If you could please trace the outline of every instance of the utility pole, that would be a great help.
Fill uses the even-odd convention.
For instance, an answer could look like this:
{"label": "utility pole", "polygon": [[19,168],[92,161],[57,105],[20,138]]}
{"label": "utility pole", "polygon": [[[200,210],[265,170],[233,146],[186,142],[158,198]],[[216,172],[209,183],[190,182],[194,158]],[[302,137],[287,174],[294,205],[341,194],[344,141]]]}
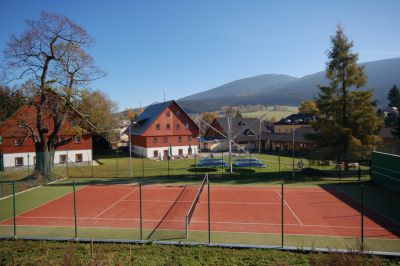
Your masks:
{"label": "utility pole", "polygon": [[133,178],[132,160],[132,151],[131,134],[131,129],[133,124],[131,120],[131,122],[129,126],[129,134],[128,138],[129,144],[129,149],[130,163],[129,161],[130,165],[130,177]]}
{"label": "utility pole", "polygon": [[295,143],[295,128],[293,128],[292,133],[292,178],[295,179],[295,169],[294,171],[295,163],[295,159],[294,161],[295,153],[295,145],[294,147]]}
{"label": "utility pole", "polygon": [[231,122],[229,114],[227,117],[228,127],[228,139],[229,155],[229,161],[230,173],[233,173],[231,157],[232,155],[232,150],[231,133]]}

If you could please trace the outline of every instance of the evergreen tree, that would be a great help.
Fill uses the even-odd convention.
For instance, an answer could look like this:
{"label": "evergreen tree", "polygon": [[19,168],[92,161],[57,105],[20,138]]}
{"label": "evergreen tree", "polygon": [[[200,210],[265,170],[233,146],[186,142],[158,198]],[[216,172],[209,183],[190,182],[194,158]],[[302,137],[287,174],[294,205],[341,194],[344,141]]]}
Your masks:
{"label": "evergreen tree", "polygon": [[234,118],[243,118],[243,117],[239,110],[237,110],[235,115]]}
{"label": "evergreen tree", "polygon": [[377,115],[376,104],[373,100],[373,90],[363,91],[351,90],[350,88],[354,87],[359,88],[366,84],[367,79],[364,73],[364,68],[357,65],[358,55],[352,52],[353,43],[346,37],[341,26],[338,26],[335,35],[331,37],[332,46],[328,54],[329,62],[327,63],[326,76],[330,83],[328,87],[319,87],[320,92],[316,100],[316,102],[319,112],[319,120],[313,124],[315,132],[307,137],[315,142],[323,155],[326,159],[341,159],[358,158],[366,156],[378,139],[377,134],[382,123],[381,118]]}
{"label": "evergreen tree", "polygon": [[387,100],[388,98],[389,102],[389,107],[394,107],[399,108],[400,106],[400,92],[399,88],[395,85],[393,85],[393,86],[390,90],[388,94]]}

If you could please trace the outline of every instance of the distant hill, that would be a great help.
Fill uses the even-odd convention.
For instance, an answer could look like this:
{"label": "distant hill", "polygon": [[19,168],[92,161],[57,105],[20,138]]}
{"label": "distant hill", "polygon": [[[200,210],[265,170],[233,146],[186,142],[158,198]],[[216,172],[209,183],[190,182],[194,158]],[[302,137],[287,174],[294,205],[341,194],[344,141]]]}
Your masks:
{"label": "distant hill", "polygon": [[[234,81],[203,92],[188,96],[178,100],[179,104],[189,112],[199,112],[217,110],[223,105],[242,105],[255,104],[278,105],[287,105],[298,106],[302,100],[314,98],[318,92],[317,85],[327,85],[328,83],[325,77],[325,72],[322,71],[317,73],[305,76],[301,78],[297,78],[281,74],[270,74],[255,76]],[[369,62],[360,65],[365,65],[365,72],[368,78],[368,82],[366,86],[360,89],[375,89],[375,97],[379,106],[383,106],[387,105],[387,93],[394,83],[400,86],[400,58],[389,59]]]}

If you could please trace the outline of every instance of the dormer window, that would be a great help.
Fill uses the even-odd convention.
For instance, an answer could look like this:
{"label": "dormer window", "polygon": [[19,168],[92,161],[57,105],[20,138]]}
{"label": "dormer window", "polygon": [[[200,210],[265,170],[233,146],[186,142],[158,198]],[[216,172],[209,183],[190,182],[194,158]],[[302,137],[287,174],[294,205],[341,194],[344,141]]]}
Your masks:
{"label": "dormer window", "polygon": [[19,139],[15,139],[14,141],[14,145],[17,146],[21,146],[22,145],[22,141]]}
{"label": "dormer window", "polygon": [[75,138],[75,142],[76,144],[80,144],[81,143],[81,139],[80,136],[76,136]]}
{"label": "dormer window", "polygon": [[246,129],[244,132],[245,135],[250,136],[254,136],[255,135],[254,131],[250,129]]}
{"label": "dormer window", "polygon": [[170,115],[170,111],[166,111],[166,117],[170,117],[171,113]]}

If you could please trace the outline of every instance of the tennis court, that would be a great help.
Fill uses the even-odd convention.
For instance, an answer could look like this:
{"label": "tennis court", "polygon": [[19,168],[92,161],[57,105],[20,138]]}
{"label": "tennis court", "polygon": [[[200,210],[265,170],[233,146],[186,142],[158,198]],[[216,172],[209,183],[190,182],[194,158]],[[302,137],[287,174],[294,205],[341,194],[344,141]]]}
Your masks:
{"label": "tennis court", "polygon": [[[278,186],[211,186],[209,198],[207,186],[203,181],[203,186],[197,185],[166,185],[152,184],[139,186],[138,184],[100,185],[91,185],[83,186],[75,193],[76,209],[74,207],[74,193],[66,194],[17,215],[15,222],[17,227],[68,227],[75,227],[75,221],[78,228],[112,228],[137,229],[141,227],[149,232],[147,239],[158,232],[169,231],[180,232],[180,237],[184,237],[186,228],[190,232],[208,230],[209,222],[208,200],[210,200],[210,224],[212,232],[258,233],[279,234],[284,230],[285,235],[360,237],[361,231],[361,204],[338,190],[319,187],[287,187],[283,190]],[[400,239],[400,226],[382,215],[366,207],[363,223],[365,237],[377,239]],[[0,226],[13,226],[14,218],[0,222]]]}

